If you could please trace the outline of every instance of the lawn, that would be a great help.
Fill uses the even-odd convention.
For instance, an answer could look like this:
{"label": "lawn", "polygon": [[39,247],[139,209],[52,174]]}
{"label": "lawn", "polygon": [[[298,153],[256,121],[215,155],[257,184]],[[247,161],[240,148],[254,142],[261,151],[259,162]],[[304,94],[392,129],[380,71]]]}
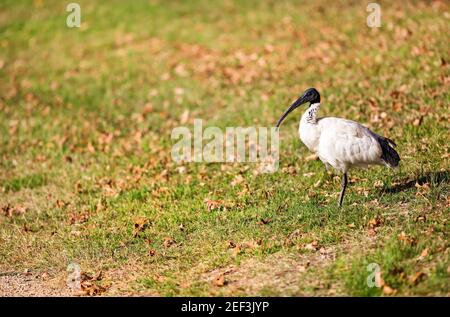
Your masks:
{"label": "lawn", "polygon": [[[81,8],[81,28],[66,27],[66,1],[5,1],[0,5],[0,295],[27,295],[28,276],[33,276],[39,292],[51,288],[56,296],[65,286],[69,263],[81,267],[84,293],[94,295],[218,296],[223,295],[247,296],[360,295],[365,296],[450,295],[450,134],[450,44],[450,14],[448,1],[381,1],[381,28],[367,27],[367,3],[355,1],[107,1],[78,0]],[[308,87],[316,87],[322,94],[321,114],[353,119],[396,141],[402,161],[398,171],[380,167],[351,171],[343,208],[336,206],[341,182],[339,174],[329,173],[299,140],[297,131],[301,109],[293,113],[280,129],[280,166],[275,173],[260,173],[255,163],[175,163],[171,156],[171,130],[182,125],[192,130],[194,119],[202,118],[204,127],[272,127],[293,100]]]}

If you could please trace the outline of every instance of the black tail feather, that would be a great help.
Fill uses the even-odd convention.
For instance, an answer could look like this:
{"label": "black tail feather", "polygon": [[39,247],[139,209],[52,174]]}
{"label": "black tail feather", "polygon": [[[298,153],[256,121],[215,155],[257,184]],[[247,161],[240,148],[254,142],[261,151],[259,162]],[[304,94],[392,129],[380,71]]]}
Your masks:
{"label": "black tail feather", "polygon": [[378,141],[382,149],[382,154],[381,158],[388,166],[393,167],[397,167],[399,163],[400,159],[399,155],[394,148],[396,146],[395,142],[387,138],[380,136],[378,136]]}

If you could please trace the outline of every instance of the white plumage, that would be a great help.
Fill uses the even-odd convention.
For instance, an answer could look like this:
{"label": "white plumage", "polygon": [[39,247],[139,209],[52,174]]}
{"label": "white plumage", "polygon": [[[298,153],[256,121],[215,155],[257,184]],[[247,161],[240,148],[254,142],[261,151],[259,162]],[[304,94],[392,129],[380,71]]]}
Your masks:
{"label": "white plumage", "polygon": [[296,108],[305,103],[310,102],[310,106],[302,116],[300,121],[299,130],[300,139],[308,148],[312,152],[318,155],[319,159],[328,167],[332,167],[343,174],[342,181],[342,187],[339,202],[341,207],[347,183],[347,172],[354,167],[359,167],[366,168],[370,165],[374,164],[392,167],[397,167],[400,159],[397,152],[392,148],[396,146],[394,142],[373,132],[357,122],[345,119],[333,117],[329,117],[317,118],[317,113],[320,107],[320,95],[314,88],[310,88],[295,102],[290,106],[277,123],[278,128],[286,116]]}

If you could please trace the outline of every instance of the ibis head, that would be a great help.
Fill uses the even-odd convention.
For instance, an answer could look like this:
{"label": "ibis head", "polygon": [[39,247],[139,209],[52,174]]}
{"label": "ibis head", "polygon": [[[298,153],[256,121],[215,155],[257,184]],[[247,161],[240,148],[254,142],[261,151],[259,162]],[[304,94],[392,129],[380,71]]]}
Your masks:
{"label": "ibis head", "polygon": [[318,91],[314,88],[309,88],[288,108],[278,121],[276,127],[277,128],[279,127],[288,114],[298,107],[304,104],[309,102],[311,106],[311,104],[319,103],[320,101],[320,95]]}

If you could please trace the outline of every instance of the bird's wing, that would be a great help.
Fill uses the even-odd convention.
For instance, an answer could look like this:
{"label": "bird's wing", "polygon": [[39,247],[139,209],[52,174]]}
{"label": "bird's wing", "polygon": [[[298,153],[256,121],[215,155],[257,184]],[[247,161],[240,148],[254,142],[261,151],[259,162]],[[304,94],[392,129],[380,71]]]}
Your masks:
{"label": "bird's wing", "polygon": [[324,155],[328,159],[335,160],[338,164],[351,165],[357,165],[376,164],[380,162],[382,151],[380,146],[373,134],[369,129],[354,121],[338,118],[324,118],[319,121],[321,128],[321,134],[319,148],[319,156]]}

